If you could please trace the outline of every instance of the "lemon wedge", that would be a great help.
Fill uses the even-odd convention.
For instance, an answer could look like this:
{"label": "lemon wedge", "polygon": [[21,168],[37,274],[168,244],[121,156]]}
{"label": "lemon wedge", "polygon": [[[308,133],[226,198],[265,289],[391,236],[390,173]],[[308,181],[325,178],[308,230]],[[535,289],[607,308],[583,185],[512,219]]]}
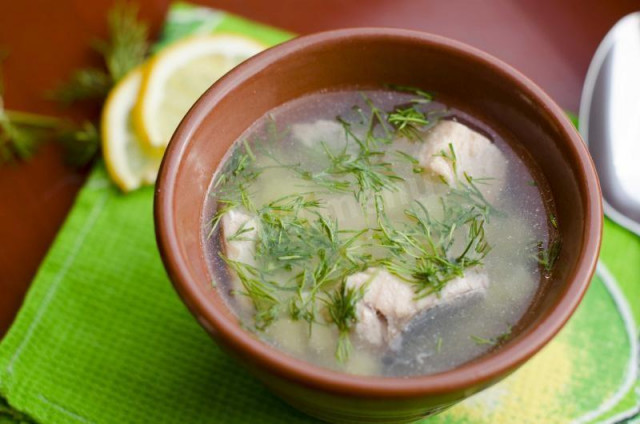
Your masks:
{"label": "lemon wedge", "polygon": [[139,67],[129,73],[112,89],[105,102],[101,118],[101,134],[103,154],[107,170],[111,178],[122,191],[127,192],[134,190],[144,185],[154,184],[161,160],[161,156],[149,153],[143,146],[133,127],[132,110],[138,98],[143,76],[143,68]]}
{"label": "lemon wedge", "polygon": [[199,97],[219,78],[235,66],[251,56],[265,49],[266,46],[252,39],[243,36],[231,34],[204,35],[193,36],[177,42],[163,50],[151,59],[144,71],[141,91],[134,109],[134,124],[143,141],[150,150],[163,151],[182,118]]}

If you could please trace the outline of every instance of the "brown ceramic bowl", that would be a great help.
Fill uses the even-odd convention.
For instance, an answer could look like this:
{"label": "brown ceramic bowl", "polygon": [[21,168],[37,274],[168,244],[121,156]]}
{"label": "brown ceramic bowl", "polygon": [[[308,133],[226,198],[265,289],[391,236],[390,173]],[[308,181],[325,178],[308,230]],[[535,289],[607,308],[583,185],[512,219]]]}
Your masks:
{"label": "brown ceramic bowl", "polygon": [[[159,178],[155,203],[155,218],[158,243],[168,273],[182,299],[201,324],[224,349],[246,366],[275,393],[294,406],[312,415],[332,422],[408,422],[440,411],[507,376],[549,342],[571,316],[587,288],[596,263],[601,238],[602,212],[598,180],[587,149],[561,109],[537,86],[509,66],[482,52],[449,39],[417,32],[393,29],[347,29],[302,37],[268,50],[238,66],[212,86],[187,114],[174,135],[164,159]],[[525,150],[546,177],[556,204],[563,246],[552,280],[542,291],[517,328],[515,336],[499,349],[452,370],[433,375],[401,378],[355,376],[328,370],[291,357],[262,342],[251,333],[243,329],[212,285],[203,248],[204,203],[212,176],[229,147],[244,130],[272,108],[303,95],[325,89],[360,86],[379,86],[389,82],[419,87],[459,99],[471,110],[479,111],[487,122],[497,122],[513,134],[517,142],[516,150]]]}

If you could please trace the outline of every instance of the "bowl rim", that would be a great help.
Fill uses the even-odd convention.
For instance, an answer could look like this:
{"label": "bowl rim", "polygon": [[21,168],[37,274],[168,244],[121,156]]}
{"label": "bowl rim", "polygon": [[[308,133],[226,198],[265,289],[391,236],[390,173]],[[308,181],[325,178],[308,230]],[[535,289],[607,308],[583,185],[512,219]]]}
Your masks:
{"label": "bowl rim", "polygon": [[[546,345],[564,325],[579,304],[589,284],[596,267],[602,233],[603,217],[599,183],[594,166],[585,144],[560,107],[537,85],[506,63],[478,49],[442,36],[411,30],[388,28],[352,28],[322,32],[296,38],[271,48],[240,64],[208,89],[185,116],[174,134],[165,154],[159,174],[154,203],[154,215],[157,242],[165,267],[176,290],[195,316],[205,320],[201,325],[214,331],[226,346],[279,377],[310,388],[351,396],[395,399],[449,393],[489,383],[510,373]],[[567,286],[557,302],[544,317],[524,334],[504,347],[450,370],[430,375],[403,377],[359,376],[326,369],[293,357],[261,341],[213,305],[199,286],[201,282],[190,279],[186,258],[180,257],[178,245],[179,235],[175,229],[174,191],[176,178],[181,169],[180,164],[195,131],[205,120],[209,110],[236,87],[261,70],[291,55],[312,47],[324,44],[335,45],[346,39],[353,40],[358,39],[415,42],[449,51],[481,64],[519,87],[543,110],[562,135],[576,160],[578,188],[585,197],[584,236],[576,269],[567,279]]]}

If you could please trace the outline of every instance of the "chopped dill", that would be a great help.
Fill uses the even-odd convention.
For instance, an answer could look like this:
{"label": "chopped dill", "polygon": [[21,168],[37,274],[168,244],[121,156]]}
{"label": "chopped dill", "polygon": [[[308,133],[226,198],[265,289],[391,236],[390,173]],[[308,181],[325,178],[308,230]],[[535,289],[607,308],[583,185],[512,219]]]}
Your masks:
{"label": "chopped dill", "polygon": [[342,363],[347,360],[351,349],[351,345],[349,335],[352,328],[357,322],[356,305],[364,297],[364,286],[357,287],[347,287],[346,283],[343,281],[339,287],[328,295],[328,299],[324,299],[331,322],[335,324],[338,329],[339,335],[335,356],[338,361]]}
{"label": "chopped dill", "polygon": [[256,328],[260,330],[264,330],[268,326],[276,319],[279,313],[279,307],[280,303],[276,294],[277,284],[273,282],[265,282],[261,277],[259,270],[255,267],[248,264],[232,260],[220,253],[220,257],[238,277],[243,287],[243,291],[239,293],[249,298],[255,309],[254,319]]}
{"label": "chopped dill", "polygon": [[490,345],[492,346],[501,344],[508,340],[511,336],[512,331],[512,327],[510,325],[506,331],[501,334],[497,336],[492,338],[488,338],[480,337],[475,335],[471,335],[470,338],[478,345]]}
{"label": "chopped dill", "polygon": [[560,254],[561,248],[561,242],[559,238],[553,238],[545,249],[543,242],[539,242],[535,244],[536,253],[534,254],[534,258],[543,269],[546,273],[550,273],[555,265]]}
{"label": "chopped dill", "polygon": [[557,219],[555,215],[556,214],[550,213],[549,216],[549,220],[553,228],[556,229],[558,228],[558,224]]}
{"label": "chopped dill", "polygon": [[484,338],[479,336],[473,335],[469,337],[478,345],[494,345],[495,341],[492,339]]}
{"label": "chopped dill", "polygon": [[471,206],[476,211],[480,212],[487,222],[491,214],[498,215],[501,214],[488,201],[478,187],[476,183],[487,183],[491,179],[483,178],[475,178],[464,172],[461,179],[458,173],[458,169],[457,158],[453,144],[449,142],[448,147],[448,151],[443,150],[437,155],[450,162],[454,177],[454,181],[450,182],[443,179],[442,182],[451,186],[450,198],[458,204]]}
{"label": "chopped dill", "polygon": [[[370,193],[376,194],[384,190],[396,191],[398,182],[405,181],[395,171],[391,162],[385,160],[385,151],[379,149],[381,144],[388,144],[392,142],[392,136],[387,127],[382,111],[375,106],[368,98],[364,97],[371,110],[366,126],[367,130],[364,136],[357,135],[351,128],[351,124],[339,117],[337,118],[343,127],[347,140],[347,144],[354,143],[358,148],[357,152],[351,152],[346,144],[339,152],[334,152],[325,143],[321,144],[329,164],[324,169],[315,173],[303,170],[299,167],[293,168],[303,179],[314,183],[333,192],[353,192],[356,199],[364,209],[371,198]],[[377,127],[382,128],[383,136],[378,136],[376,131]]]}
{"label": "chopped dill", "polygon": [[253,182],[258,178],[262,171],[255,166],[255,157],[246,141],[241,145],[236,148],[221,174],[217,178],[213,187],[218,203],[216,212],[209,222],[210,229],[208,237],[212,236],[217,228],[223,215],[231,210],[241,206],[250,211],[256,210],[248,190]]}
{"label": "chopped dill", "polygon": [[433,95],[430,93],[416,87],[410,86],[390,84],[389,83],[388,87],[393,90],[403,92],[415,94],[417,97],[411,100],[412,103],[430,103],[433,99]]}
{"label": "chopped dill", "polygon": [[[356,251],[355,246],[363,232],[340,231],[336,220],[328,218],[317,212],[323,205],[308,194],[301,194],[282,197],[258,209],[255,228],[244,225],[234,234],[226,239],[242,240],[242,236],[250,231],[256,230],[255,265],[244,264],[222,257],[240,279],[244,288],[241,294],[250,298],[254,306],[256,329],[265,329],[272,321],[272,317],[280,312],[273,302],[283,290],[294,295],[289,300],[289,315],[292,319],[307,321],[310,325],[318,321],[317,317],[319,296],[351,274],[363,269],[370,257]],[[279,285],[273,282],[278,276],[283,284]]]}
{"label": "chopped dill", "polygon": [[[462,208],[450,208],[452,215],[445,215],[443,220],[435,220],[422,203],[416,201],[412,207],[404,212],[413,223],[400,228],[393,226],[384,211],[384,207],[379,203],[377,208],[379,229],[374,236],[392,255],[383,261],[389,272],[413,284],[417,299],[435,293],[439,293],[451,279],[463,276],[466,269],[480,265],[491,248],[486,239],[484,229],[484,219],[480,216]],[[454,247],[454,236],[464,230],[467,226],[467,236],[462,251],[456,253]],[[442,204],[447,208],[446,201]]]}
{"label": "chopped dill", "polygon": [[407,162],[412,166],[412,172],[416,174],[420,174],[425,172],[424,168],[420,166],[420,162],[414,157],[402,151],[398,150],[394,152],[398,158]]}
{"label": "chopped dill", "polygon": [[388,117],[388,122],[395,128],[396,133],[413,141],[421,141],[420,128],[430,124],[430,122],[425,114],[417,109],[415,106],[411,106],[404,108],[396,108]]}
{"label": "chopped dill", "polygon": [[[310,333],[316,325],[329,326],[338,333],[334,356],[339,363],[347,362],[352,350],[351,334],[358,321],[357,308],[365,293],[366,285],[355,288],[347,284],[349,276],[372,267],[382,267],[411,286],[416,299],[440,294],[449,282],[482,265],[491,249],[485,230],[492,217],[502,215],[483,194],[482,185],[491,183],[490,179],[471,177],[460,168],[453,143],[437,154],[449,163],[453,172],[452,181],[442,180],[443,185],[434,182],[434,193],[443,193],[435,203],[430,198],[391,210],[395,196],[384,196],[385,192],[397,191],[411,174],[425,174],[419,159],[391,145],[400,136],[416,141],[434,120],[422,105],[431,102],[431,95],[419,89],[393,86],[398,90],[415,94],[414,99],[387,112],[380,108],[366,96],[350,111],[349,120],[336,117],[344,132],[331,130],[331,136],[313,146],[300,144],[298,151],[282,155],[280,143],[292,140],[288,129],[281,131],[270,116],[261,139],[247,140],[238,145],[215,180],[213,188],[217,209],[209,224],[213,235],[225,213],[238,208],[252,218],[224,236],[226,242],[251,241],[253,255],[247,263],[234,260],[229,248],[219,257],[226,263],[232,277],[239,281],[235,293],[247,298],[253,306],[253,330],[264,331],[276,320],[286,318],[308,327]],[[363,225],[351,229],[328,212],[334,204],[325,204],[323,195],[328,193],[353,195],[367,220]],[[259,202],[259,190],[272,189],[256,182],[263,174],[277,168],[278,177],[290,178],[298,187],[307,187],[301,192]],[[552,242],[547,250],[539,243],[535,256],[542,267],[551,270],[560,248]],[[509,333],[490,339],[470,335],[477,344],[495,345],[507,339]],[[309,166],[305,168],[294,159],[299,152],[312,154]],[[432,343],[437,354],[442,350],[443,338],[438,334]],[[548,217],[556,229],[555,215]],[[348,198],[348,207],[356,203]]]}

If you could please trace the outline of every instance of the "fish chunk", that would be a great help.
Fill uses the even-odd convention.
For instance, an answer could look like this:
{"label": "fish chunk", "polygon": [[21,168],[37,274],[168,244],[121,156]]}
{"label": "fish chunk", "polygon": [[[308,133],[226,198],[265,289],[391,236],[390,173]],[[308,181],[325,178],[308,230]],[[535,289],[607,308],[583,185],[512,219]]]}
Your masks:
{"label": "fish chunk", "polygon": [[[224,244],[224,249],[226,257],[234,261],[241,262],[250,265],[255,265],[255,247],[258,231],[258,224],[256,218],[241,209],[231,209],[221,217],[221,221]],[[228,239],[233,237],[233,240]]]}
{"label": "fish chunk", "polygon": [[472,296],[484,295],[489,284],[488,276],[484,273],[477,271],[469,271],[463,276],[449,281],[439,294],[434,294],[415,300],[415,293],[410,285],[393,275],[383,268],[371,268],[347,277],[347,287],[357,288],[365,286],[364,296],[356,306],[356,310],[358,321],[355,327],[355,333],[358,339],[366,344],[377,348],[398,346],[401,339],[401,335],[408,325],[415,317],[431,308],[454,304]]}
{"label": "fish chunk", "polygon": [[[487,178],[486,184],[479,184],[478,187],[489,200],[495,199],[504,186],[508,163],[506,157],[488,138],[460,123],[449,120],[443,120],[425,133],[423,146],[418,156],[421,165],[432,175],[443,179],[448,185],[455,186],[457,179],[464,181],[464,173],[476,179]],[[449,146],[450,142],[453,146],[456,157],[456,177],[451,161],[441,156],[442,152],[449,154]]]}

